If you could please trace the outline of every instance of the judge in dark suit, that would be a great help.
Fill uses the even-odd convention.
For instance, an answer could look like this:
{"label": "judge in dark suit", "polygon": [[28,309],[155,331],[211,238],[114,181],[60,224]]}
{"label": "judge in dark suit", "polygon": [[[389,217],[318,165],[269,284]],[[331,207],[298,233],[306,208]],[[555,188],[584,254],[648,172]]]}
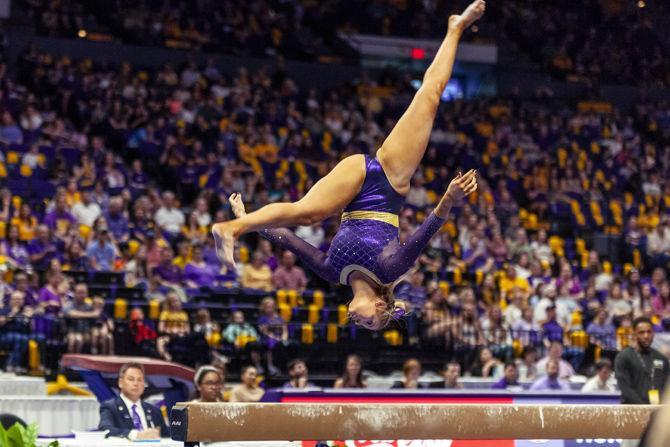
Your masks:
{"label": "judge in dark suit", "polygon": [[101,404],[99,430],[109,430],[108,436],[126,437],[131,440],[137,440],[158,439],[162,437],[169,437],[169,431],[166,425],[160,409],[155,406],[142,401],[141,397],[145,389],[144,368],[140,363],[125,363],[121,368],[119,373],[118,384],[120,391],[120,396],[109,400]]}

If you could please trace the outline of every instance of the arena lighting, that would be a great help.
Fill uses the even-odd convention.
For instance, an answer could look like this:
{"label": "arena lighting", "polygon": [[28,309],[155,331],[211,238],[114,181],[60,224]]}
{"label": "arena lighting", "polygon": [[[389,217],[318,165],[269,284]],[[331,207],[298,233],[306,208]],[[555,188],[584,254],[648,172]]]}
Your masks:
{"label": "arena lighting", "polygon": [[87,31],[83,29],[80,29],[77,34],[79,38],[86,38],[87,34]]}
{"label": "arena lighting", "polygon": [[426,53],[425,49],[416,47],[411,49],[411,53],[410,54],[412,59],[417,60],[422,60],[426,57]]}

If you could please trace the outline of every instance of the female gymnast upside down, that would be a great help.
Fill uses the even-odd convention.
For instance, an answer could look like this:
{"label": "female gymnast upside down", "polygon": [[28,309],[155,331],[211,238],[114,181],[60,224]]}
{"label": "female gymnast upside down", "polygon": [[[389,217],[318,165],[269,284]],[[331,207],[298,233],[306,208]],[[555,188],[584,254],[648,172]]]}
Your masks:
{"label": "female gymnast upside down", "polygon": [[[476,172],[471,171],[454,179],[435,209],[404,245],[398,242],[398,215],[410,186],[410,181],[425,152],[442,93],[451,76],[459,40],[464,30],[482,16],[485,10],[485,0],[474,0],[462,14],[450,16],[447,34],[425,74],[422,85],[416,93],[411,103],[373,158],[366,155],[353,155],[342,160],[329,174],[314,185],[300,201],[293,203],[273,203],[247,215],[238,195],[230,197],[237,210],[237,219],[215,224],[212,229],[218,252],[225,264],[234,266],[234,244],[236,239],[247,232],[258,231],[280,247],[291,250],[317,274],[327,280],[352,286],[354,297],[348,307],[353,323],[375,330],[385,327],[391,319],[405,313],[404,303],[394,302],[390,285],[410,268],[436,231],[442,226],[452,205],[477,189]],[[281,226],[309,225],[323,220],[343,209],[342,224],[326,255]]]}

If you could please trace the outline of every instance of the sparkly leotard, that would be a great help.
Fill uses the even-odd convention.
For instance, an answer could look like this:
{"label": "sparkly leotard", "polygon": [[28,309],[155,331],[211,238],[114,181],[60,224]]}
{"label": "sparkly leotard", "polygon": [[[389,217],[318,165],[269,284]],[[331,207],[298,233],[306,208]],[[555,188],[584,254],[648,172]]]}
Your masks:
{"label": "sparkly leotard", "polygon": [[260,231],[262,235],[279,247],[293,251],[311,270],[329,282],[339,282],[348,286],[348,276],[354,271],[359,271],[365,274],[379,284],[391,284],[409,270],[432,237],[445,221],[431,212],[421,225],[404,244],[399,243],[398,214],[404,203],[404,197],[394,190],[378,160],[365,155],[366,177],[360,192],[345,209],[340,227],[332,242],[328,252],[324,253],[298,237],[291,231],[285,228]]}

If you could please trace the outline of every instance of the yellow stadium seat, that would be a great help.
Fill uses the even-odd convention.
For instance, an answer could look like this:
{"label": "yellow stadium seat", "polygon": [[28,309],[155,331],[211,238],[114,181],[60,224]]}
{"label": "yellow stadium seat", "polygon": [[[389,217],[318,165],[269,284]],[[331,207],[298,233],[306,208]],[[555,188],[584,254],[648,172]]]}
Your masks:
{"label": "yellow stadium seat", "polygon": [[39,346],[37,341],[30,339],[28,346],[28,361],[29,367],[31,371],[35,371],[39,370],[40,363],[40,359]]}
{"label": "yellow stadium seat", "polygon": [[597,201],[593,200],[590,203],[590,208],[592,216],[595,222],[598,226],[602,226],[604,222],[601,211],[600,206]]}
{"label": "yellow stadium seat", "polygon": [[285,321],[289,321],[291,320],[292,312],[291,308],[285,303],[282,303],[278,304],[278,309],[281,316]]}
{"label": "yellow stadium seat", "polygon": [[333,323],[329,323],[327,326],[327,342],[330,343],[337,343],[338,339],[338,329],[337,325]]}
{"label": "yellow stadium seat", "polygon": [[240,262],[244,263],[248,263],[249,261],[249,249],[245,246],[241,246],[239,251],[240,255]]}
{"label": "yellow stadium seat", "polygon": [[309,323],[313,325],[318,323],[319,321],[319,307],[311,303],[308,307],[308,323]]}
{"label": "yellow stadium seat", "polygon": [[33,172],[29,165],[21,165],[20,170],[20,175],[24,177],[31,177]]}
{"label": "yellow stadium seat", "polygon": [[402,335],[396,330],[395,329],[384,332],[384,338],[390,346],[398,346],[402,345]]}
{"label": "yellow stadium seat", "polygon": [[6,167],[4,163],[0,163],[0,178],[4,178],[7,177],[7,172]]}
{"label": "yellow stadium seat", "polygon": [[13,165],[18,164],[19,160],[18,153],[14,151],[8,151],[7,155],[6,160],[8,164]]}
{"label": "yellow stadium seat", "polygon": [[582,330],[573,331],[570,335],[570,342],[573,347],[584,348],[588,347],[588,336],[586,332]]}
{"label": "yellow stadium seat", "polygon": [[448,282],[443,280],[439,282],[439,287],[443,294],[446,295],[449,293],[450,286]]}
{"label": "yellow stadium seat", "polygon": [[481,285],[483,281],[484,276],[484,272],[481,270],[476,270],[475,275],[476,284],[479,285]]}
{"label": "yellow stadium seat", "polygon": [[286,290],[282,289],[278,289],[276,292],[276,299],[278,304],[281,304],[288,305],[288,298],[287,300],[288,295]]}
{"label": "yellow stadium seat", "polygon": [[299,296],[296,290],[288,290],[287,292],[288,304],[293,308],[297,307],[300,303]]}
{"label": "yellow stadium seat", "polygon": [[453,272],[453,281],[455,285],[460,285],[462,281],[462,273],[460,268],[455,268]]}
{"label": "yellow stadium seat", "polygon": [[623,265],[623,269],[624,275],[628,275],[631,271],[633,267],[634,266],[630,263],[626,263]]}
{"label": "yellow stadium seat", "polygon": [[431,190],[427,190],[427,197],[429,204],[434,204],[436,203],[438,199],[438,195],[435,191]]}
{"label": "yellow stadium seat", "polygon": [[117,319],[126,319],[127,315],[127,310],[128,304],[126,300],[121,298],[117,298],[114,303],[114,318]]}
{"label": "yellow stadium seat", "polygon": [[595,346],[594,353],[594,360],[596,363],[600,361],[601,360],[602,352],[602,348],[599,346]]}
{"label": "yellow stadium seat", "polygon": [[349,318],[348,313],[348,309],[346,305],[339,305],[338,308],[338,323],[341,327],[347,324]]}
{"label": "yellow stadium seat", "polygon": [[586,268],[588,265],[588,261],[589,255],[588,251],[584,251],[579,255],[581,258],[581,264],[580,264],[582,268]]}
{"label": "yellow stadium seat", "polygon": [[158,300],[154,299],[149,302],[148,318],[153,320],[157,320],[159,319],[160,311],[160,304]]}
{"label": "yellow stadium seat", "polygon": [[324,307],[324,295],[323,291],[319,290],[315,290],[313,293],[313,304],[319,308],[320,309]]}
{"label": "yellow stadium seat", "polygon": [[301,342],[304,344],[313,344],[314,340],[314,330],[312,325],[307,323],[308,324],[302,324],[301,337]]}
{"label": "yellow stadium seat", "polygon": [[602,262],[602,266],[604,273],[610,274],[612,271],[612,266],[611,262],[607,261]]}

